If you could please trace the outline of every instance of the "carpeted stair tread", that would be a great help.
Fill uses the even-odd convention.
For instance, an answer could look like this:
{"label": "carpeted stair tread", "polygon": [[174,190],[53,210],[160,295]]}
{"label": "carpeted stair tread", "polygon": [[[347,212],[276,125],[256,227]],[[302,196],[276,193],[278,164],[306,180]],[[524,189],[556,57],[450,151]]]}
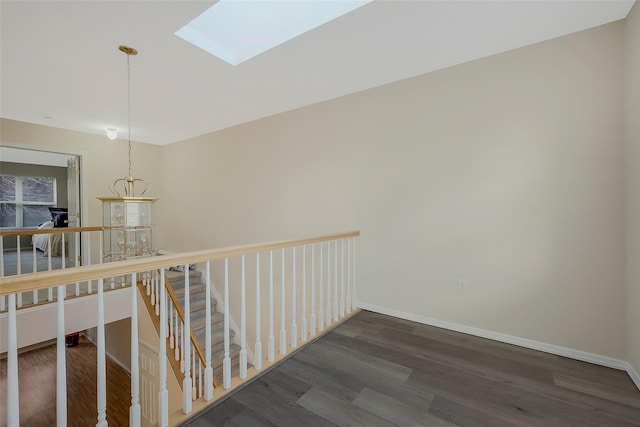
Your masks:
{"label": "carpeted stair tread", "polygon": [[[217,351],[221,348],[223,348],[224,342],[224,334],[223,330],[213,331],[211,338],[212,351]],[[206,331],[207,330],[203,329],[195,334],[198,338],[199,342],[203,343],[202,347],[204,350],[205,336]],[[232,343],[236,333],[232,330],[230,330],[230,340]]]}
{"label": "carpeted stair tread", "polygon": [[[184,272],[175,271],[169,270],[165,270],[165,276],[171,281],[172,285],[176,285],[180,284],[182,287],[184,284]],[[200,281],[202,275],[202,271],[196,269],[194,270],[189,270],[189,279],[191,282],[196,281]]]}

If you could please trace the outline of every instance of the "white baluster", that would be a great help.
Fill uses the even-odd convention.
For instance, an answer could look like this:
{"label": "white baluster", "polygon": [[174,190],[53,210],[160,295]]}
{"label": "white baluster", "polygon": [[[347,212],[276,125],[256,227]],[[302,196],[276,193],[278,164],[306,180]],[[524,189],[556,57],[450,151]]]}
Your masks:
{"label": "white baluster", "polygon": [[353,254],[353,261],[352,259],[353,267],[353,273],[352,292],[353,296],[352,297],[352,302],[355,309],[356,305],[356,272],[357,268],[356,259],[356,245],[357,241],[354,237]]}
{"label": "white baluster", "polygon": [[61,253],[62,269],[65,269],[66,267],[66,262],[65,243],[65,234],[63,233],[61,233]]}
{"label": "white baluster", "polygon": [[190,341],[190,297],[189,265],[188,264],[184,266],[184,327],[182,332],[183,338],[183,345],[182,350],[184,358],[184,369],[183,392],[183,412],[188,415],[192,410],[191,385],[192,387],[191,372],[191,356],[190,352],[191,348]]}
{"label": "white baluster", "polygon": [[225,272],[224,295],[224,348],[223,371],[223,388],[228,390],[231,386],[231,370],[230,347],[229,322],[230,313],[229,302],[230,297],[229,292],[229,279],[228,256],[225,259]]}
{"label": "white baluster", "polygon": [[[73,260],[75,268],[79,266],[79,256],[78,252],[79,246],[79,233],[75,231],[74,236],[74,247],[76,248],[75,253],[75,260]],[[76,296],[80,296],[80,284],[78,281],[75,285],[76,289]]]}
{"label": "white baluster", "polygon": [[297,296],[296,269],[296,250],[295,245],[292,249],[292,265],[293,263],[292,272],[293,277],[292,280],[292,311],[291,344],[292,348],[297,348]]}
{"label": "white baluster", "polygon": [[247,376],[247,361],[246,338],[246,304],[245,261],[245,257],[244,253],[241,257],[242,270],[241,275],[241,349],[239,357],[240,378],[244,380]]}
{"label": "white baluster", "polygon": [[98,233],[99,239],[99,262],[97,263],[102,264],[104,261],[104,257],[103,238],[103,232],[99,232],[101,233]]}
{"label": "white baluster", "polygon": [[171,301],[171,310],[174,320],[174,339],[175,343],[174,350],[174,356],[176,361],[181,360],[181,354],[180,347],[181,343],[180,338],[181,331],[180,326],[180,320],[175,305]]}
{"label": "white baluster", "polygon": [[302,275],[302,318],[301,323],[302,321],[302,333],[301,338],[303,342],[307,340],[307,327],[306,306],[307,302],[306,291],[306,245],[303,245],[303,255],[302,270],[303,268]]}
{"label": "white baluster", "polygon": [[155,278],[154,276],[152,283],[154,287],[155,291],[155,310],[156,316],[159,316],[160,305],[159,302],[159,288],[160,286],[164,286],[164,283],[161,284],[156,276]]}
{"label": "white baluster", "polygon": [[196,377],[197,372],[196,363],[196,352],[195,347],[192,342],[191,345],[191,349],[192,361],[191,365],[192,371],[191,375],[192,381],[192,400],[198,399],[197,398]]}
{"label": "white baluster", "polygon": [[168,427],[168,411],[169,407],[167,385],[167,371],[166,360],[167,356],[166,341],[167,307],[167,302],[165,292],[165,271],[163,267],[160,274],[160,278],[162,285],[160,289],[161,298],[160,299],[161,306],[160,311],[160,316],[159,369],[158,415],[158,419],[159,427]]}
{"label": "white baluster", "polygon": [[[32,272],[35,273],[38,271],[37,266],[37,262],[36,247],[34,244],[32,247]],[[34,305],[38,304],[39,300],[38,295],[38,290],[34,290],[33,292],[32,290],[32,295],[33,305]],[[16,237],[19,238],[19,236]]]}
{"label": "white baluster", "polygon": [[[62,269],[66,269],[66,262],[65,243],[65,235],[66,234],[62,233],[60,234],[61,238],[61,267]],[[66,294],[66,284],[65,286],[65,296]]]}
{"label": "white baluster", "polygon": [[206,365],[205,372],[205,400],[209,401],[213,399],[213,378],[212,357],[211,322],[211,279],[210,262],[208,259],[205,264],[206,286],[206,302],[205,323],[206,321],[205,352]]}
{"label": "white baluster", "polygon": [[331,308],[332,310],[331,303],[331,242],[327,242],[327,299],[326,322],[327,326],[331,325],[332,321]]}
{"label": "white baluster", "polygon": [[152,306],[155,306],[156,304],[156,292],[155,281],[151,280],[150,279],[148,295],[150,296],[150,302]]}
{"label": "white baluster", "polygon": [[198,398],[202,397],[203,391],[203,377],[202,362],[199,358],[198,361],[198,376],[199,380],[198,389]]}
{"label": "white baluster", "polygon": [[280,342],[280,354],[283,355],[286,353],[286,327],[285,322],[286,314],[285,279],[285,250],[286,249],[282,248],[281,253],[281,319]]}
{"label": "white baluster", "polygon": [[320,242],[320,274],[319,304],[319,316],[318,314],[319,329],[321,332],[324,328],[324,322],[325,318],[324,313],[324,307],[323,309],[324,303],[323,298],[324,292],[324,288],[323,279],[324,281],[323,272],[323,244],[324,243]]}
{"label": "white baluster", "polygon": [[347,242],[347,279],[346,302],[346,309],[349,314],[352,309],[351,294],[351,243],[352,239],[348,237]]}
{"label": "white baluster", "polygon": [[[16,256],[17,256],[16,261],[16,272],[17,276],[22,274],[21,257],[21,245],[20,236],[16,236],[16,242],[17,246],[16,251],[17,251]],[[20,307],[20,303],[18,301],[18,307]]]}
{"label": "white baluster", "polygon": [[274,326],[274,305],[273,282],[273,251],[270,249],[269,256],[269,321],[268,351],[268,361],[273,363],[275,355],[275,349]]}
{"label": "white baluster", "polygon": [[[91,265],[92,263],[91,252],[91,235],[90,231],[85,233],[86,237],[86,258],[82,257],[82,265]],[[92,294],[92,281],[88,279],[87,284],[87,290],[88,294]]]}
{"label": "white baluster", "polygon": [[66,363],[65,352],[66,348],[65,335],[64,308],[65,290],[65,286],[61,285],[57,287],[57,344],[56,348],[57,352],[56,363],[57,368],[56,379],[56,417],[58,426],[67,426],[67,399],[66,376]]}
{"label": "white baluster", "polygon": [[47,240],[47,251],[48,267],[48,271],[52,270],[52,254],[51,239],[52,235],[50,234],[49,233]]}
{"label": "white baluster", "polygon": [[341,276],[340,299],[340,317],[344,317],[345,313],[345,285],[344,281],[345,277],[345,258],[344,243],[344,239],[341,239],[341,253],[340,258]]}
{"label": "white baluster", "polygon": [[258,251],[256,254],[256,304],[255,308],[256,318],[256,332],[255,355],[255,367],[258,371],[262,369],[262,354],[261,331],[261,300],[260,277],[260,254]]}
{"label": "white baluster", "polygon": [[97,334],[97,409],[98,415],[96,427],[104,427],[108,426],[106,419],[106,366],[105,343],[104,293],[104,282],[102,277],[98,281],[98,311]]}
{"label": "white baluster", "polygon": [[175,341],[174,332],[175,330],[173,316],[173,311],[171,308],[172,306],[168,303],[167,302],[169,322],[169,327],[168,331],[169,335],[169,343],[170,349],[174,349],[175,347]]}
{"label": "white baluster", "polygon": [[17,329],[16,306],[16,295],[11,293],[8,297],[8,332],[7,371],[7,405],[8,415],[7,422],[8,427],[17,427],[20,425],[19,408],[19,387],[18,374]]}
{"label": "white baluster", "polygon": [[[17,276],[22,274],[21,261],[21,245],[20,236],[16,236],[17,248],[17,253],[16,272]],[[17,308],[21,308],[23,304],[23,298],[22,293],[18,293],[17,296]]]}
{"label": "white baluster", "polygon": [[[131,277],[131,339],[131,405],[129,415],[129,425],[139,427],[141,420],[141,409],[139,401],[139,372],[138,343],[138,324],[137,301],[137,286],[134,285],[137,283],[137,274],[132,272]],[[162,342],[162,337],[159,338]]]}
{"label": "white baluster", "polygon": [[[180,369],[183,374],[185,373],[185,360],[184,362],[185,354],[185,331],[184,324],[181,320],[180,324],[179,335],[180,335],[179,342],[180,365]],[[184,384],[184,379],[183,382]]]}
{"label": "white baluster", "polygon": [[338,288],[338,244],[337,239],[334,244],[334,303],[333,307],[334,321],[337,321],[339,317]]}
{"label": "white baluster", "polygon": [[311,262],[311,303],[310,328],[310,332],[311,336],[315,336],[316,328],[316,319],[315,312],[316,314],[315,293],[315,244],[312,244],[311,249],[312,247]]}

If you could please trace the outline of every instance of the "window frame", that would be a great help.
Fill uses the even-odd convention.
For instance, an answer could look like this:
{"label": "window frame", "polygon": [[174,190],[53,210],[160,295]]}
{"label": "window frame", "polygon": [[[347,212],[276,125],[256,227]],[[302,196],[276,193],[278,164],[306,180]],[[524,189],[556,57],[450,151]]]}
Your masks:
{"label": "window frame", "polygon": [[[23,175],[1,174],[2,177],[15,177],[15,201],[4,201],[0,200],[0,204],[4,204],[15,205],[15,226],[4,227],[0,226],[0,229],[36,228],[37,226],[24,227],[24,206],[38,206],[57,207],[57,201],[58,191],[57,182],[57,178],[52,176],[37,176]],[[43,202],[24,201],[22,187],[23,189],[23,178],[41,178],[53,180],[53,203]]]}

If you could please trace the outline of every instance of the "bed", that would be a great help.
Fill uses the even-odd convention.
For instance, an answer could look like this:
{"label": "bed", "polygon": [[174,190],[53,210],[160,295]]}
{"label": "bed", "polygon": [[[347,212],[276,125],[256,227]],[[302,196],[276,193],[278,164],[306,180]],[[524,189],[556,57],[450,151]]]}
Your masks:
{"label": "bed", "polygon": [[[48,255],[49,245],[48,241],[51,239],[51,256],[60,256],[62,251],[61,250],[62,233],[57,233],[53,234],[35,234],[32,236],[32,240],[31,244],[43,252],[45,256]],[[39,226],[38,229],[43,229],[54,228],[54,221],[47,221]]]}

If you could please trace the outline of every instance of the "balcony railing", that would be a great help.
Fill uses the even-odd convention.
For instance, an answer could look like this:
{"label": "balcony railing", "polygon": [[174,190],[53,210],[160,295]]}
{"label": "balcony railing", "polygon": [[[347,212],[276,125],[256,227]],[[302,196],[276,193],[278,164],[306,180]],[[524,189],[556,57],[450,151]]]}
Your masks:
{"label": "balcony railing", "polygon": [[[0,230],[0,277],[19,275],[41,271],[49,271],[57,269],[63,269],[102,262],[102,227],[76,227],[68,228],[26,229]],[[38,291],[24,292],[16,294],[18,309],[41,304],[54,302],[57,297],[52,287]],[[83,285],[79,283],[73,284],[65,290],[67,297],[75,297],[95,293],[95,289],[90,281]],[[6,299],[3,295],[0,299],[0,312],[6,311]],[[8,242],[10,238],[15,238],[15,242]],[[7,251],[6,246],[15,246]],[[94,256],[92,260],[92,248]],[[85,255],[81,256],[82,251]]]}
{"label": "balcony railing", "polygon": [[[17,337],[21,332],[17,326],[18,296],[50,289],[57,289],[57,426],[67,425],[65,338],[65,309],[66,287],[94,283],[97,296],[97,426],[106,426],[105,314],[105,288],[117,278],[125,278],[124,282],[139,283],[141,289],[153,289],[159,319],[158,366],[158,389],[150,393],[140,390],[139,377],[137,286],[130,287],[131,313],[131,392],[130,425],[139,426],[141,420],[141,406],[158,401],[157,410],[147,421],[163,426],[181,422],[194,412],[211,404],[351,315],[354,309],[356,285],[356,245],[359,231],[305,239],[258,244],[174,254],[10,276],[0,278],[0,298],[6,299],[8,348],[7,361],[7,425],[11,427],[20,425],[19,401],[18,352]],[[195,367],[196,357],[192,345],[184,345],[184,337],[191,337],[192,306],[205,310],[204,362]],[[167,287],[163,286],[170,267],[184,266],[183,317],[176,316],[175,298],[169,298]],[[167,386],[167,360],[176,353],[169,348],[172,341],[176,344],[182,338],[180,353],[182,391],[180,395],[170,395]],[[222,338],[223,349],[218,355],[211,352],[216,335],[212,325],[216,299],[223,315]],[[204,293],[191,295],[190,270],[195,266],[204,272]],[[216,364],[221,364],[222,387],[214,389]],[[169,401],[182,401],[181,411],[169,413]],[[234,320],[238,321],[238,334],[234,340],[231,333]],[[232,360],[231,346],[239,346],[237,360]],[[279,317],[279,330],[275,329],[276,317]],[[196,383],[202,392],[194,392]],[[232,376],[235,367],[238,375]],[[139,292],[146,299],[146,292]]]}

